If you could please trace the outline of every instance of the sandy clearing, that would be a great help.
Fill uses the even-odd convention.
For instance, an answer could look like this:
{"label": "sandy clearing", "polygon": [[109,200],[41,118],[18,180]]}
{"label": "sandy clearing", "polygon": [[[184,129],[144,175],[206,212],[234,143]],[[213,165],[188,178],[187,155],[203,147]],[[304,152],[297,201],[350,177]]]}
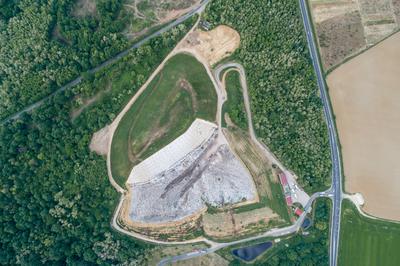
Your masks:
{"label": "sandy clearing", "polygon": [[400,34],[399,32],[381,43],[339,67],[330,74],[327,79],[331,98],[336,117],[343,155],[346,191],[353,193],[361,192],[365,200],[363,210],[374,216],[395,220],[400,220],[400,109]]}
{"label": "sandy clearing", "polygon": [[188,49],[192,49],[207,61],[210,66],[213,65],[222,59],[230,55],[239,47],[240,43],[240,36],[238,32],[233,29],[225,25],[221,25],[210,31],[203,31],[198,29],[191,33],[185,40],[178,48]]}
{"label": "sandy clearing", "polygon": [[110,127],[108,124],[107,126],[94,133],[90,143],[89,146],[90,150],[100,155],[107,155],[108,151],[108,146],[110,139]]}

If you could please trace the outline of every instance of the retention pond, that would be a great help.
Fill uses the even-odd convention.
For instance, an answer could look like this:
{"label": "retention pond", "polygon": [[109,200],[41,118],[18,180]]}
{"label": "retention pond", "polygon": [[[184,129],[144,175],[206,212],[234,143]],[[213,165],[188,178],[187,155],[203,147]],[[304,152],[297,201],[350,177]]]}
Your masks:
{"label": "retention pond", "polygon": [[232,250],[232,255],[236,256],[245,261],[251,261],[267,250],[273,245],[272,242],[265,242],[259,244]]}

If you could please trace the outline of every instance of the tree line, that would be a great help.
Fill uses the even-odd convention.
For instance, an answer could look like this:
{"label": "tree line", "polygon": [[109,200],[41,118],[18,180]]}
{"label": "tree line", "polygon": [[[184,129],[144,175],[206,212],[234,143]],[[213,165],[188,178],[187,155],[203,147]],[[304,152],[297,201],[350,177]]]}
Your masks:
{"label": "tree line", "polygon": [[99,64],[127,47],[128,43],[125,37],[120,33],[125,25],[126,20],[117,18],[122,6],[122,0],[114,0],[110,1],[100,0],[96,1],[97,14],[79,17],[73,15],[73,10],[76,4],[74,0],[61,0],[57,1],[43,0],[16,0],[14,1],[5,1],[4,5],[0,5],[0,114],[0,118],[4,118],[30,104],[37,101],[76,77],[81,73]]}
{"label": "tree line", "polygon": [[[0,240],[0,264],[44,265],[144,265],[151,246],[114,232],[109,225],[119,197],[108,181],[105,159],[89,151],[88,146],[93,133],[111,122],[115,116],[193,24],[194,20],[189,20],[138,49],[131,51],[129,55],[92,76],[70,90],[57,94],[32,112],[23,114],[19,119],[8,122],[0,127]],[[88,97],[103,90],[105,95],[88,107],[72,122],[70,114],[72,109],[79,105],[76,101],[83,95]]]}
{"label": "tree line", "polygon": [[214,0],[208,5],[204,18],[214,26],[221,24],[225,24],[237,30],[241,37],[241,43],[239,49],[234,53],[233,58],[242,63],[246,70],[254,125],[257,135],[277,156],[284,164],[298,175],[300,184],[309,192],[313,192],[329,188],[331,163],[327,129],[323,115],[322,104],[309,54],[298,3],[294,0],[287,1],[257,0],[252,1],[240,0]]}

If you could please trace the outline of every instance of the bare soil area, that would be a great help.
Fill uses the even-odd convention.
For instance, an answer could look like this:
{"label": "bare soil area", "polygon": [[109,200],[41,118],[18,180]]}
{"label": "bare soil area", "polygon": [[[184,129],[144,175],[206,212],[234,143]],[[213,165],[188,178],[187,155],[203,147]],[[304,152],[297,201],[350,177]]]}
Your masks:
{"label": "bare soil area", "polygon": [[375,44],[391,34],[399,27],[400,0],[310,0],[312,9],[313,20],[316,28],[320,47],[322,51],[322,59],[324,67],[327,70],[339,64],[349,57]]}
{"label": "bare soil area", "polygon": [[184,49],[190,49],[197,53],[202,57],[206,59],[209,65],[213,65],[222,59],[230,55],[239,47],[240,43],[240,36],[238,32],[233,29],[225,25],[221,25],[210,31],[203,31],[199,29],[191,33],[187,36],[185,41],[178,47]]}
{"label": "bare soil area", "polygon": [[95,152],[100,155],[107,155],[108,151],[108,147],[110,139],[110,128],[111,127],[107,126],[93,134],[89,147],[91,151]]}
{"label": "bare soil area", "polygon": [[96,3],[96,1],[94,0],[78,0],[76,3],[72,12],[73,15],[77,17],[84,17],[89,15],[94,16],[97,14]]}
{"label": "bare soil area", "polygon": [[218,238],[230,237],[239,235],[244,233],[248,233],[259,228],[265,229],[265,226],[269,221],[279,219],[279,216],[275,213],[268,207],[264,207],[249,211],[240,213],[228,212],[224,212],[212,214],[206,213],[203,217],[203,225],[204,231],[206,235]]}
{"label": "bare soil area", "polygon": [[340,63],[347,57],[357,52],[366,47],[363,27],[360,14],[357,10],[356,12],[347,13],[329,19],[317,24],[317,29],[319,40],[319,42],[324,69],[328,69]]}
{"label": "bare soil area", "polygon": [[175,262],[173,265],[180,266],[228,266],[230,262],[226,260],[217,254],[216,253],[212,253],[204,256],[196,257],[188,260]]}
{"label": "bare soil area", "polygon": [[339,135],[342,146],[344,165],[346,191],[353,193],[360,192],[365,200],[364,210],[371,215],[387,219],[400,220],[400,122],[400,32],[396,34],[374,47],[339,67],[330,74],[327,79],[333,106],[335,112]]}
{"label": "bare soil area", "polygon": [[128,25],[124,32],[128,38],[134,38],[142,35],[148,32],[152,28],[169,22],[187,13],[200,4],[200,0],[127,0],[124,4],[120,17],[128,20]]}

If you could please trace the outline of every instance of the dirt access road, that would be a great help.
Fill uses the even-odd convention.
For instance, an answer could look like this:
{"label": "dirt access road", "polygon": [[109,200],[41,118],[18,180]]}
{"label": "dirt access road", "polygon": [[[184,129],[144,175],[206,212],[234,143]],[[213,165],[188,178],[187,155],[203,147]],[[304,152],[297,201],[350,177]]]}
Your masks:
{"label": "dirt access road", "polygon": [[338,131],[342,146],[346,191],[353,193],[360,192],[366,201],[363,210],[374,216],[400,221],[400,165],[398,161],[400,157],[400,73],[399,69],[400,55],[400,32],[391,37],[341,66],[328,75],[327,80],[338,127]]}
{"label": "dirt access road", "polygon": [[281,169],[285,169],[283,166],[269,150],[263,144],[259,142],[255,134],[254,127],[253,127],[251,111],[249,98],[248,94],[248,90],[245,72],[243,67],[240,63],[231,62],[219,66],[215,69],[214,74],[214,78],[217,82],[218,89],[223,92],[225,102],[227,93],[226,94],[225,84],[221,81],[220,76],[221,78],[221,74],[224,70],[231,71],[237,71],[240,77],[240,81],[243,91],[243,95],[244,101],[247,117],[249,133],[252,140],[255,143],[264,151],[266,156],[272,163],[278,165]]}

